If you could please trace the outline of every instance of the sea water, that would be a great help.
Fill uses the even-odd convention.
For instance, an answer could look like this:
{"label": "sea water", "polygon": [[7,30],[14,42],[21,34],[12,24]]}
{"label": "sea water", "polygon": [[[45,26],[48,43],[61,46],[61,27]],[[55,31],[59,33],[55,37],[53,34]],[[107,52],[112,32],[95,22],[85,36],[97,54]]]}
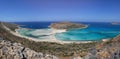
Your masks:
{"label": "sea water", "polygon": [[[86,28],[80,29],[82,28],[75,29],[71,29],[65,32],[61,33],[56,33],[55,36],[56,39],[66,41],[96,41],[104,39],[111,39],[118,35],[119,33],[120,35],[120,25],[112,25],[111,23],[107,22],[78,22],[76,23],[80,23],[88,25],[88,27]],[[17,24],[22,25],[21,27],[23,28],[18,31],[21,35],[34,38],[40,39],[40,40],[44,38],[50,38],[48,37],[52,34],[50,33],[51,31],[48,27],[51,23],[55,23],[53,22],[14,22]]]}

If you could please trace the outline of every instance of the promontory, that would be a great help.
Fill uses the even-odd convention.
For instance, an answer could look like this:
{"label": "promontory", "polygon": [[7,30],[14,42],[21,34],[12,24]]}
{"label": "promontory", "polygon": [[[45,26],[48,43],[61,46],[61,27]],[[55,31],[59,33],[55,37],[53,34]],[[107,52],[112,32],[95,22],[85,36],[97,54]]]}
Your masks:
{"label": "promontory", "polygon": [[86,28],[88,26],[83,24],[78,23],[66,22],[60,22],[58,23],[53,23],[49,26],[50,28],[59,29],[68,29],[81,28]]}

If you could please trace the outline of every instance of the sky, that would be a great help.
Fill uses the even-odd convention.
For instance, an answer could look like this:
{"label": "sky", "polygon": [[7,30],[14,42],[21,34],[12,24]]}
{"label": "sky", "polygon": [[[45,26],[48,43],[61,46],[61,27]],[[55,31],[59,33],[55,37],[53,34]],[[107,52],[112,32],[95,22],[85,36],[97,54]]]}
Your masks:
{"label": "sky", "polygon": [[0,0],[0,21],[16,22],[23,21],[91,21],[100,22],[104,22],[119,21],[120,23],[120,0]]}

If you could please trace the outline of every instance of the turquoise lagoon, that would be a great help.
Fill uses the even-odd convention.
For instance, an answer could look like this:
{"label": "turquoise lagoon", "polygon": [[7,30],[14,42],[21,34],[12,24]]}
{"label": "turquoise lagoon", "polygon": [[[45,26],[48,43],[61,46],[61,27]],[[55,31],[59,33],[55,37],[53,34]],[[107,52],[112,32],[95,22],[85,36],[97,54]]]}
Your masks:
{"label": "turquoise lagoon", "polygon": [[[71,29],[65,32],[61,33],[56,33],[55,36],[56,39],[64,41],[98,41],[104,39],[111,39],[118,35],[119,33],[120,35],[120,25],[112,25],[111,23],[99,22],[83,22],[81,23],[86,24],[89,26],[86,28],[80,29],[82,28],[75,29]],[[20,22],[22,23],[18,23],[16,24],[25,25],[20,27],[23,27],[17,31],[21,34],[21,35],[29,37],[36,38],[40,40],[47,39],[50,37],[51,33],[50,33],[51,31],[52,30],[47,27],[53,22],[35,22],[37,23],[33,22]],[[78,21],[77,23],[79,23]]]}

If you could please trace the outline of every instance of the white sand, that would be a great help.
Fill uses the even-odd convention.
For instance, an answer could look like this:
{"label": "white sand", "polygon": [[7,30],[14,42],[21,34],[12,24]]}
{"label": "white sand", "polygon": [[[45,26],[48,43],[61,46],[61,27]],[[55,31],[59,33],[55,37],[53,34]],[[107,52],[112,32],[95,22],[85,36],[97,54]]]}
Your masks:
{"label": "white sand", "polygon": [[64,44],[69,43],[85,43],[94,42],[92,41],[62,41],[55,38],[55,34],[58,33],[66,32],[66,29],[60,29],[62,30],[55,29],[51,29],[51,35],[50,36],[46,38],[40,39],[33,38],[20,35],[18,32],[18,30],[19,30],[21,29],[16,29],[16,34],[14,35],[18,35],[17,36],[25,38],[31,40],[38,42],[54,42],[62,44],[66,43]]}
{"label": "white sand", "polygon": [[67,43],[84,43],[93,42],[91,41],[64,41],[58,40],[55,38],[55,34],[58,33],[66,32],[66,29],[61,30],[55,29],[50,29],[52,30],[51,33],[50,37],[41,39],[32,38],[32,37],[23,36],[18,33],[18,30],[20,30],[20,28],[15,30],[16,32],[11,31],[10,29],[3,25],[5,27],[3,28],[7,28],[5,29],[11,32],[10,33],[16,36],[17,36],[28,39],[29,40],[31,40],[37,42],[54,42],[62,44]]}
{"label": "white sand", "polygon": [[106,38],[108,39],[102,39],[103,42],[106,42],[110,40],[110,38]]}
{"label": "white sand", "polygon": [[51,31],[52,29],[52,34],[65,32],[68,30],[65,29],[59,29],[61,30],[57,29],[53,29],[52,27]]}

